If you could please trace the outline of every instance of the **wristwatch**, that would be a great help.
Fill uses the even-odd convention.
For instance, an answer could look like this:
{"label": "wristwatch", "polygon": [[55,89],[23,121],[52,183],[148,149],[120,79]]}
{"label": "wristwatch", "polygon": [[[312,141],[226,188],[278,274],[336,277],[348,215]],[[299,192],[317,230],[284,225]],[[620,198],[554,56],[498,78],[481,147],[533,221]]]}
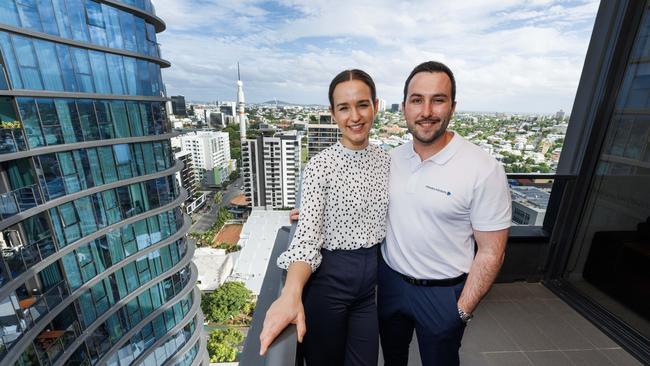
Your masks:
{"label": "wristwatch", "polygon": [[458,306],[458,311],[461,321],[466,324],[470,322],[472,320],[473,316],[473,314],[466,313],[464,310],[459,307]]}

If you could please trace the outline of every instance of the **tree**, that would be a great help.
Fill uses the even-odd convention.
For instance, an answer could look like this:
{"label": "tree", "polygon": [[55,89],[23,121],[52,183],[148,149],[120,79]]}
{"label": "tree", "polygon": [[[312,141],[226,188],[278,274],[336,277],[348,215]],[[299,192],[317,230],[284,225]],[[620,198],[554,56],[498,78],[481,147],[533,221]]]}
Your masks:
{"label": "tree", "polygon": [[239,171],[235,170],[231,172],[229,178],[230,183],[234,182],[235,180],[239,178]]}
{"label": "tree", "polygon": [[245,286],[243,282],[225,282],[222,286],[210,294],[203,296],[201,303],[202,310],[208,320],[212,322],[221,323],[243,313],[247,304],[252,301],[252,292]]}
{"label": "tree", "polygon": [[215,192],[214,197],[214,203],[219,204],[221,204],[222,198],[223,200],[223,196],[222,192]]}
{"label": "tree", "polygon": [[217,232],[222,228],[225,223],[233,218],[232,214],[224,207],[221,207],[219,210],[216,221],[213,227],[214,231]]}
{"label": "tree", "polygon": [[207,342],[207,348],[210,358],[210,362],[216,363],[217,362],[231,362],[235,361],[237,354],[237,347],[244,339],[243,334],[238,330],[231,328],[225,329],[218,329],[211,332]]}
{"label": "tree", "polygon": [[241,250],[241,246],[236,244],[231,244],[223,242],[219,243],[215,244],[217,245],[213,245],[213,248],[218,249],[222,249],[226,250],[226,254],[232,253]]}

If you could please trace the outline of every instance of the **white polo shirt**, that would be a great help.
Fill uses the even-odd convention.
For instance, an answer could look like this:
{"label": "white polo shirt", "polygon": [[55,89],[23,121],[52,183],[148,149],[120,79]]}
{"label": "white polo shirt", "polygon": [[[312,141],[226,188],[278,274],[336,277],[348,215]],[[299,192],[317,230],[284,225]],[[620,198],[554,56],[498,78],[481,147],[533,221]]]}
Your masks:
{"label": "white polo shirt", "polygon": [[381,249],[386,263],[397,272],[419,279],[441,279],[457,277],[463,273],[468,273],[474,257],[473,230],[484,231],[494,231],[511,227],[511,197],[504,169],[493,157],[455,132],[450,142],[438,153],[423,162],[415,152],[411,142],[394,149],[391,154],[386,244]]}

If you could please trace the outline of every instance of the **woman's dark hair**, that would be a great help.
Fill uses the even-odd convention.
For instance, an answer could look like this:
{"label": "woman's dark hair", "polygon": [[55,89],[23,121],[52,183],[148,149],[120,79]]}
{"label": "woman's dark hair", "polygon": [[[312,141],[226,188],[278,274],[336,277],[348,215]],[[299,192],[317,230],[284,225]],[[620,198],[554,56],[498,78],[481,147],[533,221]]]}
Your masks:
{"label": "woman's dark hair", "polygon": [[365,72],[361,70],[357,69],[352,69],[348,70],[345,70],[340,73],[334,77],[330,84],[328,94],[330,105],[334,109],[333,94],[334,90],[337,85],[343,82],[354,80],[358,80],[362,82],[368,86],[371,92],[372,103],[374,104],[376,97],[376,89],[375,84],[371,77]]}
{"label": "woman's dark hair", "polygon": [[434,73],[439,72],[445,73],[449,78],[451,82],[451,98],[452,102],[456,101],[455,97],[456,95],[456,84],[454,76],[451,70],[444,64],[439,62],[433,61],[429,61],[422,63],[414,68],[406,80],[404,87],[404,97],[403,102],[406,102],[408,87],[411,80],[417,73],[424,72]]}

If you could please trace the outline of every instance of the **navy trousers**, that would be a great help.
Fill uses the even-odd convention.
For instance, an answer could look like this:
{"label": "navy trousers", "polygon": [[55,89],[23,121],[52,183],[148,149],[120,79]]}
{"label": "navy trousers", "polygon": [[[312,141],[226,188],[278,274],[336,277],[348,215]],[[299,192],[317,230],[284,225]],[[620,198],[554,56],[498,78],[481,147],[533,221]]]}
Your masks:
{"label": "navy trousers", "polygon": [[378,362],[378,335],[377,312],[375,301],[377,270],[377,246],[368,249],[322,251],[323,258],[319,269],[312,275],[303,292],[303,302],[306,318],[306,333],[303,343],[299,345],[299,352],[305,360],[307,366],[340,366],[376,366]]}
{"label": "navy trousers", "polygon": [[378,270],[378,292],[377,296],[380,336],[385,366],[407,366],[408,362],[409,347],[414,330],[416,332],[422,364],[426,366],[440,365],[445,366],[459,365],[459,350],[465,326],[459,316],[457,308],[457,301],[464,286],[464,282],[454,286],[417,286],[406,282],[399,273],[391,269],[381,258]]}

